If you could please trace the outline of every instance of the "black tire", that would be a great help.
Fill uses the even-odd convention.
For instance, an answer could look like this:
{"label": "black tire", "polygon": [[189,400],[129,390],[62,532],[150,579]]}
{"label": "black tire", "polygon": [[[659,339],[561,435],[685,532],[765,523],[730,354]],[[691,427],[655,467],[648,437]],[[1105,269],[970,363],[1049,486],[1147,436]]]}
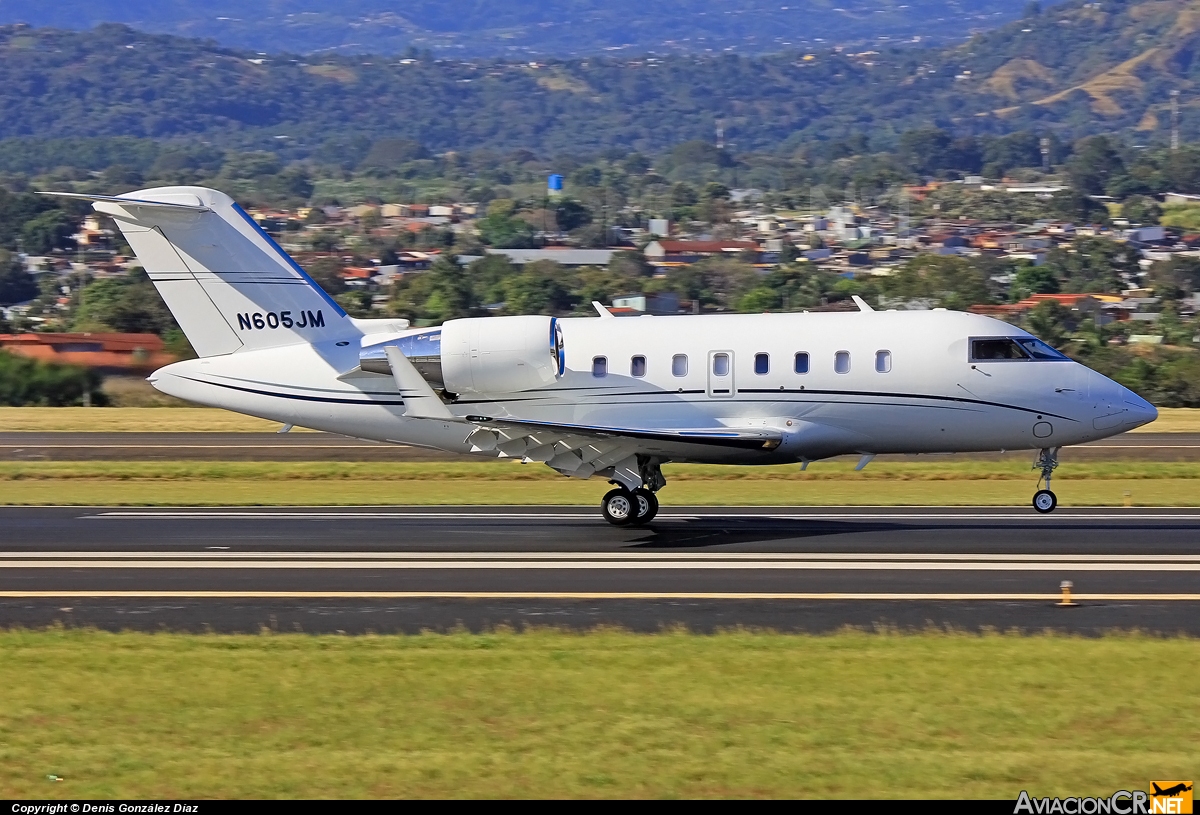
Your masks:
{"label": "black tire", "polygon": [[602,513],[606,521],[615,526],[623,526],[631,523],[636,519],[638,502],[631,492],[621,487],[609,491],[604,497],[601,505]]}
{"label": "black tire", "polygon": [[1036,492],[1033,498],[1032,504],[1035,510],[1042,514],[1047,514],[1053,512],[1057,505],[1057,499],[1055,494],[1051,490],[1043,489]]}
{"label": "black tire", "polygon": [[657,514],[659,507],[659,503],[654,493],[643,487],[634,491],[633,496],[637,500],[639,512],[637,516],[632,523],[639,526],[650,522]]}

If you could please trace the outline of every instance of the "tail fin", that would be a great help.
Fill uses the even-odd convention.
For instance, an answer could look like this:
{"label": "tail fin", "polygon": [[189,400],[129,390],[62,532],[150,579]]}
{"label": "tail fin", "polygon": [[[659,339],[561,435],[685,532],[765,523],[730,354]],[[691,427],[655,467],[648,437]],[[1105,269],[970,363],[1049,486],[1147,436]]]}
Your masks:
{"label": "tail fin", "polygon": [[361,334],[343,309],[306,274],[227,194],[201,187],[161,187],[115,196],[70,195],[94,201],[93,208],[113,217],[189,341],[201,357],[294,344],[318,342]]}

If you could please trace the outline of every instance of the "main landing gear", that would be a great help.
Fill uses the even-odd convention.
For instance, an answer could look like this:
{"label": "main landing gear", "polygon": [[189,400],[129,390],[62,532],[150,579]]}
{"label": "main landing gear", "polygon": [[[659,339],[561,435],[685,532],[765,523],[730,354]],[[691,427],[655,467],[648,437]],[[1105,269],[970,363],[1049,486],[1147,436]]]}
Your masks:
{"label": "main landing gear", "polygon": [[1032,501],[1033,508],[1039,513],[1046,514],[1054,511],[1057,505],[1057,497],[1050,489],[1052,473],[1058,467],[1058,453],[1060,448],[1042,448],[1034,465],[1035,469],[1041,469],[1041,476],[1039,480],[1039,487],[1044,480],[1045,487],[1037,490]]}
{"label": "main landing gear", "polygon": [[639,487],[631,492],[622,485],[606,493],[602,501],[601,508],[605,519],[611,524],[618,526],[631,525],[640,526],[652,520],[658,512],[659,503],[654,493],[644,487]]}
{"label": "main landing gear", "polygon": [[602,514],[609,523],[618,526],[632,525],[640,526],[650,522],[656,515],[659,509],[659,503],[655,493],[667,483],[661,472],[660,463],[655,459],[638,456],[638,471],[644,486],[631,489],[626,485],[614,480],[616,487],[605,495],[601,503]]}

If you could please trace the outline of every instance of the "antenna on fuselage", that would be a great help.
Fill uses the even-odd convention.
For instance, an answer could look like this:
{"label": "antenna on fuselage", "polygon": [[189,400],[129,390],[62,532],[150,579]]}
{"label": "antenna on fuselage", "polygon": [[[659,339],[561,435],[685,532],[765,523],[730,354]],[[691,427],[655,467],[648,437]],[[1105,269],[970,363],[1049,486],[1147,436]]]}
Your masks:
{"label": "antenna on fuselage", "polygon": [[852,299],[859,308],[860,312],[874,312],[875,310],[862,298],[858,295],[852,295]]}

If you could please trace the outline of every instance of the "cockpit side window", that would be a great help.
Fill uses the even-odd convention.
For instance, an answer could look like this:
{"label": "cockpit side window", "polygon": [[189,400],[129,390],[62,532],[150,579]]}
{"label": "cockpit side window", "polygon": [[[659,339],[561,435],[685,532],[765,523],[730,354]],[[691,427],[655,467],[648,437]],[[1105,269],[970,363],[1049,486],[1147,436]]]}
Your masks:
{"label": "cockpit side window", "polygon": [[1029,360],[1029,356],[1025,351],[1013,338],[990,338],[972,339],[970,344],[971,352],[970,357],[972,362],[981,362],[1015,360]]}
{"label": "cockpit side window", "polygon": [[996,337],[992,338],[973,338],[970,342],[970,362],[1007,361],[1062,361],[1068,358],[1041,340],[1031,337]]}

